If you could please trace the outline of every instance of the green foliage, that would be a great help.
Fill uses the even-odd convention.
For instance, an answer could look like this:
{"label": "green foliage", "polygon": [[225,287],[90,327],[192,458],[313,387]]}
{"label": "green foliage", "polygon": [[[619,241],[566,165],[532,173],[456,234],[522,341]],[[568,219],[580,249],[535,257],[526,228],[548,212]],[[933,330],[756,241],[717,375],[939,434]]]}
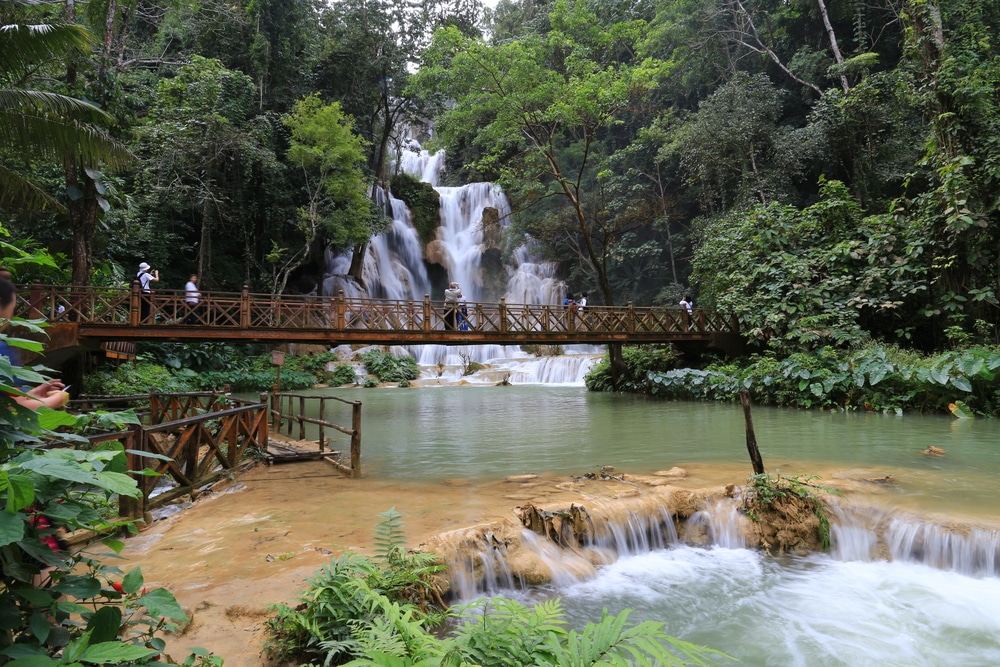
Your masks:
{"label": "green foliage", "polygon": [[398,382],[415,380],[419,375],[419,370],[415,359],[410,355],[396,356],[390,353],[375,349],[369,349],[361,355],[361,361],[368,372],[376,377],[381,382]]}
{"label": "green foliage", "polygon": [[335,365],[333,370],[326,373],[325,382],[332,386],[341,386],[355,383],[356,379],[356,370],[354,366],[345,363],[341,363]]}
{"label": "green foliage", "polygon": [[586,387],[592,391],[615,391],[620,390],[635,391],[644,386],[647,372],[665,373],[674,368],[678,357],[672,347],[652,346],[631,346],[622,348],[622,355],[626,368],[626,377],[620,379],[620,384],[616,387],[612,381],[610,357],[606,356],[589,371],[585,379]]}
{"label": "green foliage", "polygon": [[192,391],[198,388],[193,375],[184,377],[172,372],[164,366],[150,362],[138,361],[119,365],[115,368],[104,367],[94,372],[84,375],[83,393],[93,395],[131,395],[147,393],[151,391],[164,392],[181,392]]}
{"label": "green foliage", "polygon": [[[779,358],[765,355],[752,357],[743,361],[711,364],[704,369],[681,369],[645,372],[644,379],[627,384],[627,389],[675,400],[735,401],[740,389],[747,388],[756,403],[788,407],[878,411],[896,413],[907,411],[948,412],[952,403],[960,402],[978,414],[998,414],[1000,410],[1000,392],[994,386],[1000,364],[1000,348],[974,348],[925,356],[892,348],[870,348],[848,351],[827,347],[808,354],[798,353]],[[600,381],[608,382],[605,370],[592,381],[588,376],[588,387],[601,391]]]}
{"label": "green foliage", "polygon": [[390,183],[390,190],[394,196],[405,202],[411,213],[413,224],[417,231],[421,241],[424,245],[434,240],[437,228],[441,225],[440,210],[440,194],[428,183],[422,182],[412,175],[404,173],[394,174]]}
{"label": "green foliage", "polygon": [[281,660],[316,660],[339,665],[359,653],[362,648],[353,634],[354,628],[381,617],[380,602],[406,605],[408,618],[432,625],[439,620],[438,612],[426,607],[433,589],[429,581],[430,577],[443,569],[436,555],[410,551],[404,548],[400,514],[391,509],[379,515],[382,519],[376,527],[376,555],[372,557],[350,552],[324,566],[309,582],[309,587],[299,596],[300,603],[295,609],[281,604],[272,605],[273,616],[266,623],[269,635],[265,645],[265,653],[271,658]]}
{"label": "green foliage", "polygon": [[[37,381],[38,371],[14,366],[6,356],[0,357],[0,462],[0,558],[3,565],[0,593],[0,654],[6,663],[32,665],[154,664],[165,644],[157,634],[174,628],[173,622],[187,620],[173,595],[164,588],[144,589],[141,570],[129,571],[116,589],[110,578],[121,570],[104,564],[84,549],[70,553],[61,538],[69,531],[102,534],[113,528],[131,528],[129,522],[109,527],[100,509],[119,497],[139,497],[140,489],[129,473],[129,458],[120,442],[101,443],[84,449],[73,448],[79,439],[47,430],[47,424],[84,426],[106,419],[106,414],[78,420],[58,410],[25,408],[14,401],[15,385],[23,381]],[[103,544],[119,553],[123,544],[108,538]],[[50,448],[39,446],[42,441],[62,445]],[[129,416],[119,416],[116,421],[129,421]]]}
{"label": "green foliage", "polygon": [[890,216],[865,217],[842,183],[827,180],[821,184],[821,201],[802,209],[774,204],[757,206],[744,214],[736,214],[706,223],[692,264],[704,299],[722,311],[739,317],[742,333],[752,339],[766,339],[775,348],[788,351],[854,343],[866,335],[893,339],[902,324],[916,324],[918,301],[931,284],[923,248],[928,242],[922,231]]}
{"label": "green foliage", "polygon": [[536,665],[709,665],[726,656],[665,635],[661,623],[645,622],[632,626],[627,625],[628,610],[611,617],[606,611],[599,622],[588,624],[582,631],[567,630],[561,602],[554,599],[529,608],[515,601],[502,599],[480,599],[448,614],[453,622],[447,637],[434,630],[444,618],[440,609],[428,613],[429,577],[442,569],[434,555],[408,551],[403,547],[400,515],[393,509],[382,514],[376,530],[374,558],[350,553],[329,564],[312,578],[296,609],[274,604],[267,626],[269,635],[265,650],[269,658],[365,666],[464,666],[485,665],[517,667]]}
{"label": "green foliage", "polygon": [[[216,371],[201,373],[197,379],[198,388],[203,390],[214,389],[218,390],[228,385],[233,392],[242,393],[251,393],[265,391],[271,391],[277,383],[278,375],[276,368],[260,370],[250,370]],[[282,368],[279,389],[286,391],[312,388],[317,382],[315,375],[308,372]]]}
{"label": "green foliage", "polygon": [[804,502],[816,516],[819,522],[820,541],[824,549],[830,549],[830,527],[829,518],[826,513],[826,504],[817,492],[836,493],[828,487],[812,483],[817,477],[813,475],[784,476],[779,473],[772,474],[762,473],[749,477],[747,487],[747,492],[743,502],[744,511],[750,519],[759,522],[763,507],[781,507],[783,499],[794,498]]}

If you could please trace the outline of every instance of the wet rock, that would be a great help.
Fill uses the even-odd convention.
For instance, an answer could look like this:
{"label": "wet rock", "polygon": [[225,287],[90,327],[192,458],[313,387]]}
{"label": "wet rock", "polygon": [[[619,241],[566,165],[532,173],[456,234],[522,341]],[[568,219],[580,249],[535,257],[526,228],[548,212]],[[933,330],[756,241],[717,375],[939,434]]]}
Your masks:
{"label": "wet rock", "polygon": [[947,452],[943,449],[935,446],[929,446],[923,451],[924,455],[934,457],[940,457],[944,456]]}
{"label": "wet rock", "polygon": [[655,471],[652,475],[660,477],[681,478],[688,478],[688,472],[682,468],[676,466],[667,470]]}
{"label": "wet rock", "polygon": [[524,474],[520,475],[507,476],[506,480],[507,482],[518,483],[523,483],[531,481],[535,481],[539,479],[539,475],[535,474]]}

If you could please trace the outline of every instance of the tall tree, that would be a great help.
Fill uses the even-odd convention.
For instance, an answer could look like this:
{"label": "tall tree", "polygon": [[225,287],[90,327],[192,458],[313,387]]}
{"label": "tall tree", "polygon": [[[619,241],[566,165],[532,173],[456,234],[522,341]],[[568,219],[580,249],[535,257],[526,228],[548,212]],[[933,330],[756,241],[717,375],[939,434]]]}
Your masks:
{"label": "tall tree", "polygon": [[290,162],[301,171],[308,203],[298,210],[296,247],[287,235],[275,241],[267,260],[275,267],[273,294],[283,293],[290,274],[307,259],[319,240],[334,247],[363,242],[380,229],[372,229],[372,223],[383,218],[367,198],[367,184],[363,169],[364,157],[363,140],[353,133],[350,119],[343,114],[338,103],[323,104],[316,94],[299,101],[284,122],[291,130],[291,144],[287,152]]}
{"label": "tall tree", "polygon": [[635,219],[610,215],[597,168],[606,156],[604,141],[629,108],[648,89],[663,65],[653,60],[631,65],[623,55],[631,52],[642,31],[641,22],[599,26],[583,2],[559,1],[551,17],[552,29],[546,36],[532,35],[495,47],[465,36],[452,28],[438,31],[415,81],[415,89],[442,102],[444,111],[437,123],[439,141],[445,146],[471,140],[481,151],[473,167],[493,174],[522,208],[532,205],[550,206],[548,214],[527,229],[535,236],[574,249],[609,305],[616,302],[608,271],[608,261],[625,231],[620,225],[635,225]]}
{"label": "tall tree", "polygon": [[[64,163],[99,177],[101,165],[118,168],[132,158],[127,149],[108,134],[106,128],[115,123],[112,117],[94,105],[64,94],[24,87],[32,80],[63,66],[92,47],[94,41],[83,27],[70,23],[13,23],[0,26],[0,145],[8,156],[19,158],[22,164]],[[83,191],[67,189],[70,207],[31,182],[24,173],[0,164],[0,205],[36,208],[51,206],[73,216],[73,202],[84,197]],[[74,223],[74,252],[73,284],[86,284],[90,278],[91,255],[85,228]],[[95,207],[107,204],[97,186],[91,198]],[[12,2],[3,2],[3,11],[10,11]],[[96,218],[96,211],[91,213],[90,220]]]}

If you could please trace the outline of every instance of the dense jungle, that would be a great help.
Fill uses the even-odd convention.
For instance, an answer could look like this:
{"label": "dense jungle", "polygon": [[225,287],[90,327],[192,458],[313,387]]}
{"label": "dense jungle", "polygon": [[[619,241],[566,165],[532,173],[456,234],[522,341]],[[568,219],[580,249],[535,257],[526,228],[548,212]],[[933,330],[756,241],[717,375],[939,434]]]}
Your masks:
{"label": "dense jungle", "polygon": [[[177,290],[195,273],[203,290],[304,294],[320,291],[333,253],[350,253],[348,277],[364,289],[363,270],[371,238],[388,231],[389,217],[376,192],[387,189],[408,204],[425,244],[439,225],[437,194],[398,167],[407,150],[445,151],[445,185],[487,181],[501,186],[512,208],[501,226],[505,254],[530,243],[555,263],[569,291],[589,291],[590,304],[676,306],[682,297],[737,317],[751,353],[743,359],[686,358],[671,349],[616,350],[588,377],[588,388],[696,400],[730,400],[745,387],[760,404],[884,412],[947,411],[960,417],[1000,412],[995,372],[1000,366],[1000,5],[991,0],[505,0],[492,4],[463,0],[0,0],[0,259],[15,283],[125,286],[143,261],[159,269],[160,287]],[[185,621],[185,611],[165,588],[146,587],[143,575],[80,552],[68,568],[49,547],[56,531],[37,517],[51,516],[70,529],[106,529],[111,505],[137,493],[124,449],[116,442],[85,451],[36,447],[56,430],[83,425],[57,410],[31,410],[16,401],[21,383],[44,382],[47,371],[25,368],[0,355],[0,492],[6,512],[0,513],[0,665],[147,664],[167,659],[162,632]],[[473,664],[498,637],[520,650],[563,621],[560,607],[503,606],[508,631],[472,627],[448,642],[425,630],[447,617],[423,597],[439,565],[402,547],[398,514],[383,514],[376,555],[335,561],[322,574],[332,596],[350,589],[349,602],[324,608],[339,634],[322,638],[367,664],[399,664],[379,653],[387,619],[416,642],[428,664]],[[141,364],[87,374],[93,390],[125,393],[133,385],[181,390],[225,384],[245,392],[273,386],[264,350],[154,344],[140,350]],[[581,642],[597,655],[605,642],[652,665],[706,659],[707,651],[668,636],[657,623],[626,629],[627,613],[549,640],[550,664],[573,664]],[[274,657],[316,661],[316,616],[281,607],[270,625]],[[355,371],[320,355],[291,362],[284,378],[289,387],[350,383]],[[413,380],[416,364],[375,351],[368,361],[394,383]],[[200,650],[182,664],[219,666],[223,659]],[[363,618],[364,641],[351,634],[344,619]],[[789,483],[779,475],[760,480],[769,494]],[[431,266],[441,292],[447,274]]]}

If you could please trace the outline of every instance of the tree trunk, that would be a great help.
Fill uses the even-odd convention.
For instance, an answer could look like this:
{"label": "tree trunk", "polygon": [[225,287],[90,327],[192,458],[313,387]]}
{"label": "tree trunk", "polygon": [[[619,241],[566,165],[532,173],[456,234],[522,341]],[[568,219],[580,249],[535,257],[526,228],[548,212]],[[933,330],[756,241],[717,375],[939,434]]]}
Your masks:
{"label": "tree trunk", "polygon": [[203,285],[213,285],[212,266],[212,215],[210,198],[206,196],[203,203],[202,210],[202,219],[201,234],[199,246],[198,263],[198,273]]}
{"label": "tree trunk", "polygon": [[[831,47],[831,50],[838,65],[844,65],[844,59],[839,47],[833,27],[829,17],[826,5],[824,0],[817,0],[825,28],[827,32]],[[850,92],[850,86],[846,74],[841,70],[840,77],[842,88],[845,93]]]}
{"label": "tree trunk", "polygon": [[765,470],[756,440],[751,413],[751,408],[748,391],[742,388],[739,393],[745,417],[746,443],[752,466],[755,475],[765,474]]}
{"label": "tree trunk", "polygon": [[73,255],[71,284],[75,286],[89,286],[93,270],[93,241],[98,207],[95,183],[77,163],[74,156],[68,154],[64,159],[64,167],[67,190],[83,193],[77,198],[70,198],[67,202],[67,209],[72,238]]}

